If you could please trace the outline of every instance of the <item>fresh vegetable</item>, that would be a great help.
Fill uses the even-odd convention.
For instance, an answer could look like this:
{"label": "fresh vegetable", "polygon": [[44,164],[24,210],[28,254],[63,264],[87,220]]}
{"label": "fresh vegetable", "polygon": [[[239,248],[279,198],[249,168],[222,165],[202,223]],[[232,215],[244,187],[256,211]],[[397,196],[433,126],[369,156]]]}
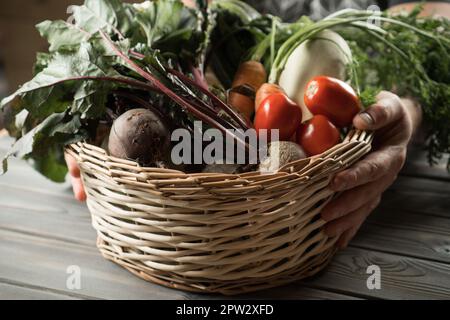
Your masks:
{"label": "fresh vegetable", "polygon": [[232,87],[232,83],[240,63],[248,60],[261,61],[258,57],[252,58],[249,52],[256,44],[263,40],[270,31],[271,25],[271,17],[262,15],[252,7],[242,1],[236,0],[211,1],[210,7],[215,17],[215,27],[211,35],[211,47],[208,52],[207,59],[208,64],[214,72],[221,83],[227,89]]}
{"label": "fresh vegetable", "polygon": [[301,110],[295,102],[290,99],[283,93],[276,93],[267,97],[261,104],[255,116],[254,126],[257,131],[264,129],[268,129],[268,136],[270,137],[270,131],[274,129],[279,129],[279,140],[284,141],[289,140],[301,123],[302,115]]}
{"label": "fresh vegetable", "polygon": [[[158,111],[171,126],[192,131],[194,120],[202,120],[206,127],[219,129],[247,148],[248,144],[228,129],[246,130],[251,127],[248,116],[243,117],[222,99],[242,61],[259,61],[270,73],[268,82],[273,84],[286,81],[282,87],[301,80],[306,82],[316,74],[301,77],[297,73],[307,73],[330,60],[330,55],[337,55],[338,66],[346,65],[346,77],[341,74],[342,68],[334,66],[339,75],[320,70],[320,74],[349,80],[364,106],[371,104],[379,89],[393,90],[400,95],[413,95],[423,107],[426,126],[426,145],[431,163],[450,150],[450,77],[450,28],[448,19],[419,18],[420,7],[409,15],[392,16],[386,13],[375,15],[370,11],[342,10],[316,22],[304,16],[293,23],[285,23],[278,17],[263,15],[239,0],[213,1],[209,7],[206,0],[197,0],[195,9],[186,8],[179,0],[146,1],[141,4],[133,5],[116,0],[85,0],[84,4],[73,8],[75,21],[72,25],[63,20],[43,22],[37,26],[40,33],[49,42],[49,51],[37,55],[34,78],[0,103],[0,108],[7,110],[6,128],[16,141],[3,162],[3,171],[7,170],[7,157],[12,156],[27,158],[43,174],[55,181],[63,181],[67,171],[64,160],[64,147],[71,143],[84,140],[94,143],[99,125],[111,127],[112,121],[132,107]],[[292,119],[292,112],[272,112],[276,117],[262,121],[285,131],[286,118]],[[204,71],[208,68],[213,71],[223,87],[214,88],[214,95],[205,80]],[[334,32],[344,38],[352,50],[351,56],[347,53],[346,45]],[[298,85],[292,92],[297,93],[305,87]],[[304,50],[309,56],[301,56],[297,51]],[[303,104],[303,92],[297,103]],[[308,109],[302,112],[306,120]]]}
{"label": "fresh vegetable", "polygon": [[278,84],[284,89],[288,96],[296,102],[301,107],[305,117],[309,118],[309,112],[305,107],[303,98],[306,86],[309,80],[316,76],[323,75],[345,80],[347,76],[347,65],[351,63],[352,59],[351,51],[348,45],[344,39],[336,33],[330,30],[324,30],[308,40],[303,42],[299,45],[290,53],[283,70],[280,74]]}
{"label": "fresh vegetable", "polygon": [[360,103],[357,95],[351,86],[346,83],[345,82],[335,78],[324,76],[316,76],[307,84],[304,96],[304,102],[306,106],[313,115],[324,115],[335,125],[341,128],[351,125],[353,117],[361,110]]}
{"label": "fresh vegetable", "polygon": [[328,118],[322,115],[315,115],[309,120],[301,125],[297,133],[297,142],[305,151],[310,156],[318,155],[322,153],[339,143],[340,139],[340,135],[339,131]]}
{"label": "fresh vegetable", "polygon": [[[348,67],[349,78],[357,93],[363,97],[364,105],[373,100],[379,89],[392,90],[401,95],[409,95],[417,98],[424,111],[424,121],[426,125],[426,144],[430,164],[434,163],[446,152],[450,152],[450,112],[449,108],[450,92],[449,66],[450,62],[450,20],[446,18],[418,17],[423,8],[419,4],[414,11],[406,15],[391,15],[386,12],[376,16],[370,11],[363,11],[348,9],[334,13],[322,20],[314,22],[304,16],[292,24],[278,26],[277,33],[279,38],[283,38],[282,42],[276,41],[276,55],[271,64],[269,82],[277,82],[292,52],[301,44],[311,39],[324,30],[332,29],[340,34],[347,42],[352,50],[352,60]],[[450,171],[450,157],[447,164]]]}
{"label": "fresh vegetable", "polygon": [[110,132],[108,144],[108,150],[111,155],[116,157],[138,161],[140,164],[148,166],[155,165],[161,162],[164,163],[169,159],[171,142],[170,137],[170,131],[168,125],[162,117],[153,110],[139,108],[130,110],[124,113],[114,121]]}
{"label": "fresh vegetable", "polygon": [[[267,75],[264,66],[260,62],[254,61],[247,61],[240,64],[232,84],[232,88],[237,88],[241,86],[248,86],[255,94],[259,89],[267,80]],[[246,119],[251,119],[255,108],[255,102],[253,98],[239,92],[232,91],[229,95],[228,103],[248,118]]]}
{"label": "fresh vegetable", "polygon": [[275,84],[268,83],[264,83],[259,89],[256,93],[255,102],[255,111],[256,113],[258,109],[261,104],[262,101],[270,95],[274,94],[275,93],[285,93],[283,89],[279,86]]}
{"label": "fresh vegetable", "polygon": [[273,141],[268,145],[267,152],[267,157],[261,161],[259,167],[259,171],[264,172],[274,172],[285,165],[291,162],[302,159],[306,158],[306,155],[304,151],[297,143],[288,141]]}
{"label": "fresh vegetable", "polygon": [[48,21],[38,26],[40,32],[50,44],[49,53],[39,54],[35,69],[35,77],[1,102],[0,107],[8,106],[12,120],[8,124],[8,130],[17,140],[3,161],[3,172],[7,171],[7,160],[11,155],[33,160],[37,169],[52,180],[62,182],[67,171],[63,154],[64,146],[77,141],[95,139],[96,127],[101,123],[109,123],[126,111],[131,102],[134,107],[148,108],[154,105],[174,127],[182,127],[192,131],[194,119],[198,119],[230,136],[240,144],[248,145],[228,129],[248,129],[248,123],[229,106],[216,97],[205,86],[202,66],[214,22],[208,11],[187,8],[178,0],[162,0],[135,5],[123,3],[119,0],[86,0],[84,5],[75,8],[75,24],[62,21]]}

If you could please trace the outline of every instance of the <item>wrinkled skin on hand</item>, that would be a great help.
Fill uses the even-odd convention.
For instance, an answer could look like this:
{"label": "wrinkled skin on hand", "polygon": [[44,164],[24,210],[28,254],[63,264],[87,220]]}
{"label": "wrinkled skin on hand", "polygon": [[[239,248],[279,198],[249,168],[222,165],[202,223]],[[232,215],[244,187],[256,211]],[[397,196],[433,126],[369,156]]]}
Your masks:
{"label": "wrinkled skin on hand", "polygon": [[341,248],[346,247],[370,213],[377,207],[380,202],[382,193],[396,180],[398,173],[404,164],[406,156],[407,147],[413,133],[414,121],[407,108],[404,101],[394,94],[383,90],[377,97],[377,102],[354,118],[353,123],[356,128],[364,130],[374,130],[375,133],[372,152],[349,168],[337,174],[330,183],[330,188],[334,191],[343,193],[326,205],[321,214],[322,218],[327,222],[324,228],[325,233],[330,236],[340,236],[337,245]]}

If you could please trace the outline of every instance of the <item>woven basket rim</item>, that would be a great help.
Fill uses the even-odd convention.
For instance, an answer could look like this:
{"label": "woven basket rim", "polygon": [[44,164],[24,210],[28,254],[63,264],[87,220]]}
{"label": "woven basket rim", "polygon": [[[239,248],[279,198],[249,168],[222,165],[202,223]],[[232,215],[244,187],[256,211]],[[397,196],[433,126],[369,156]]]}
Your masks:
{"label": "woven basket rim", "polygon": [[[253,175],[263,176],[267,178],[273,178],[287,174],[299,174],[298,168],[311,168],[316,164],[323,163],[325,159],[336,164],[340,160],[332,158],[334,154],[343,147],[353,143],[361,143],[366,145],[370,145],[373,139],[373,133],[369,131],[351,129],[348,133],[344,140],[321,154],[293,161],[286,164],[279,168],[274,172],[270,173],[266,173],[256,170],[246,171],[242,173],[231,173],[209,172],[211,173],[198,172],[190,173],[175,169],[163,168],[157,167],[141,166],[138,162],[131,159],[125,159],[116,157],[111,155],[103,148],[95,145],[85,140],[70,144],[66,146],[65,151],[79,161],[78,151],[81,147],[85,147],[99,153],[104,157],[106,162],[120,164],[130,169],[141,172],[158,172],[168,174],[181,175],[177,178],[183,176],[186,178],[195,178],[208,176],[217,178],[221,176],[225,178],[247,178]],[[355,142],[352,138],[358,135],[364,135],[366,139],[359,139]],[[291,170],[294,166],[297,170]]]}

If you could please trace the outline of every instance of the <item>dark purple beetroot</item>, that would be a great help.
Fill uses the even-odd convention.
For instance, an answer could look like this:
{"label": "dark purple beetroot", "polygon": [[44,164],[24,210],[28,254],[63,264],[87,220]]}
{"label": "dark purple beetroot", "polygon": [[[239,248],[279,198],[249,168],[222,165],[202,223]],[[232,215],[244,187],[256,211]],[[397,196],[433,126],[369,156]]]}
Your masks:
{"label": "dark purple beetroot", "polygon": [[108,145],[110,155],[121,158],[134,160],[142,165],[149,166],[157,165],[169,161],[171,144],[170,137],[170,132],[168,126],[158,113],[152,111],[147,109],[132,109],[123,114],[115,120],[111,129]]}

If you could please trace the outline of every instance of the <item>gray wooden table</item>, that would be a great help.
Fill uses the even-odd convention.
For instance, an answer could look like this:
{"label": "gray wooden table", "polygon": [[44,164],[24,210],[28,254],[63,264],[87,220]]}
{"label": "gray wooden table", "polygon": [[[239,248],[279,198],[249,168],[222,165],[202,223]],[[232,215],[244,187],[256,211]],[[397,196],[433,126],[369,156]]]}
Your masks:
{"label": "gray wooden table", "polygon": [[[120,267],[102,258],[95,246],[96,235],[91,225],[87,208],[73,199],[68,183],[61,185],[51,183],[37,173],[23,161],[11,160],[9,173],[0,177],[0,299],[215,299],[224,297],[216,295],[197,295],[174,290],[149,283],[139,279]],[[371,216],[347,249],[340,252],[326,270],[311,280],[244,296],[238,298],[313,299],[353,299],[370,298],[393,299],[450,299],[450,176],[441,165],[432,169],[428,168],[421,153],[414,153],[396,183],[387,191],[379,208]],[[366,283],[368,276],[367,267],[374,264],[381,268],[381,290],[368,290]],[[67,267],[75,265],[81,269],[81,290],[68,290],[66,283],[68,278]],[[0,156],[4,153],[11,140],[3,136],[0,140]]]}

